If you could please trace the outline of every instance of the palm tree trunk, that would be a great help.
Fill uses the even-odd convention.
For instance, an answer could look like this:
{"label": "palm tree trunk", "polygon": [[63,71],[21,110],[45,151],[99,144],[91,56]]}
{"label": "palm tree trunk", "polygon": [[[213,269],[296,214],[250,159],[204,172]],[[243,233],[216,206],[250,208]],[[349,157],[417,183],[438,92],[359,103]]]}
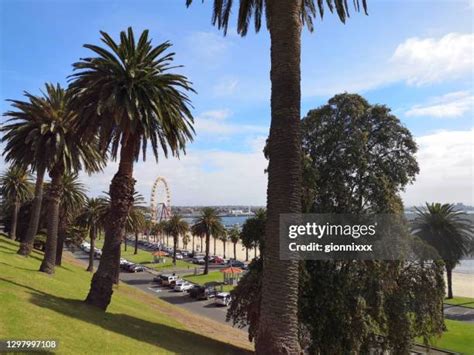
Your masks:
{"label": "palm tree trunk", "polygon": [[138,232],[136,232],[135,235],[135,241],[134,252],[135,256],[138,252]]}
{"label": "palm tree trunk", "polygon": [[58,231],[58,236],[56,254],[56,263],[55,261],[56,266],[61,266],[62,262],[62,257],[65,239],[66,237],[67,222],[66,217],[65,217],[63,212],[60,212]]}
{"label": "palm tree trunk", "polygon": [[123,241],[124,243],[124,251],[127,251],[127,238],[125,237]]}
{"label": "palm tree trunk", "polygon": [[223,241],[223,257],[225,260],[226,256],[226,243],[227,242]]}
{"label": "palm tree trunk", "polygon": [[254,259],[258,258],[257,257],[257,247],[255,247],[254,250]]}
{"label": "palm tree trunk", "polygon": [[110,192],[111,202],[110,213],[107,218],[105,230],[105,238],[102,251],[102,255],[99,266],[92,279],[90,290],[85,302],[101,309],[106,310],[111,300],[114,284],[117,280],[119,275],[120,253],[120,246],[125,233],[125,228],[127,216],[133,203],[133,197],[135,181],[133,178],[133,167],[135,151],[135,143],[133,139],[123,139],[120,156],[119,169],[112,180],[110,187]]}
{"label": "palm tree trunk", "polygon": [[301,0],[287,0],[285,1],[267,1],[267,8],[269,21],[268,26],[271,39],[271,122],[268,149],[269,156],[267,200],[267,220],[265,232],[265,254],[263,260],[262,296],[258,333],[256,339],[256,352],[262,354],[300,354],[298,338],[298,285],[299,273],[297,261],[279,260],[279,219],[281,213],[301,213],[301,162],[300,111],[301,95],[300,90],[301,22]]}
{"label": "palm tree trunk", "polygon": [[47,230],[46,247],[43,260],[39,270],[49,274],[54,274],[56,261],[56,256],[58,233],[60,204],[62,192],[62,182],[63,168],[55,168],[50,172],[51,182],[48,192],[48,211]]}
{"label": "palm tree trunk", "polygon": [[249,259],[249,249],[248,248],[244,248],[246,249],[246,260],[244,261],[248,261]]}
{"label": "palm tree trunk", "polygon": [[11,223],[9,236],[11,240],[15,240],[16,238],[18,220],[18,216],[20,207],[20,201],[18,197],[15,197],[14,204],[13,202],[12,210]]}
{"label": "palm tree trunk", "polygon": [[205,254],[205,265],[204,274],[207,275],[209,270],[209,255],[210,249],[210,234],[208,233],[206,233],[206,237]]}
{"label": "palm tree trunk", "polygon": [[176,252],[177,246],[178,236],[173,236],[173,265],[177,266],[176,265]]}
{"label": "palm tree trunk", "polygon": [[452,280],[452,268],[448,266],[446,266],[447,276],[447,280],[448,294],[447,298],[450,299],[454,298],[453,297]]}
{"label": "palm tree trunk", "polygon": [[196,236],[192,235],[192,253],[194,257],[195,251],[195,237]]}
{"label": "palm tree trunk", "polygon": [[233,243],[233,248],[234,258],[236,261],[236,244],[238,243]]}
{"label": "palm tree trunk", "polygon": [[214,250],[214,254],[212,255],[216,255],[216,246],[217,238],[215,237],[213,237],[213,242]]}
{"label": "palm tree trunk", "polygon": [[87,271],[92,272],[94,271],[94,252],[95,246],[96,232],[96,228],[95,226],[91,226],[90,231],[90,244],[89,259],[89,263],[87,269]]}
{"label": "palm tree trunk", "polygon": [[23,256],[29,256],[32,252],[34,240],[35,239],[38,228],[41,212],[41,208],[43,196],[43,184],[44,180],[45,168],[43,167],[38,167],[37,171],[35,187],[35,194],[32,205],[30,213],[30,218],[27,232],[24,241],[20,245],[20,247],[17,253]]}

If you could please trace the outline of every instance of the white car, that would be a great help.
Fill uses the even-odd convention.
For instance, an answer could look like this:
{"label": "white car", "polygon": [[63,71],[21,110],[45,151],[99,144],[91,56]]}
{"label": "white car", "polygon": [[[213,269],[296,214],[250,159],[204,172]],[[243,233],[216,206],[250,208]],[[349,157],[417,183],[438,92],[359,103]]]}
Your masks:
{"label": "white car", "polygon": [[176,259],[181,260],[183,259],[183,255],[181,253],[177,253],[176,255]]}
{"label": "white car", "polygon": [[215,297],[215,304],[217,305],[224,306],[228,306],[230,302],[230,293],[226,292],[220,292],[222,293],[218,293]]}
{"label": "white car", "polygon": [[182,280],[178,281],[177,281],[174,288],[174,291],[181,292],[186,291],[194,287],[195,286],[191,283],[186,281],[180,281]]}

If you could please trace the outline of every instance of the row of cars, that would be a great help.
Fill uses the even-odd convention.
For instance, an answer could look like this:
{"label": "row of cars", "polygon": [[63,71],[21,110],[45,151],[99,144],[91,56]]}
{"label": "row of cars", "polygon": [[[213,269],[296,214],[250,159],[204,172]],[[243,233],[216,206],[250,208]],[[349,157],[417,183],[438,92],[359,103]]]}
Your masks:
{"label": "row of cars", "polygon": [[218,291],[216,283],[208,283],[204,285],[197,285],[192,283],[185,280],[180,279],[177,275],[173,274],[163,274],[154,278],[153,281],[157,283],[163,287],[168,287],[173,290],[177,292],[188,292],[191,298],[198,300],[207,300],[213,298],[216,305],[224,306],[228,306],[230,302],[230,293],[226,292],[220,292]]}
{"label": "row of cars", "polygon": [[121,258],[120,261],[120,268],[124,271],[132,272],[134,273],[138,272],[142,272],[146,271],[146,267],[140,264],[136,264],[125,259]]}

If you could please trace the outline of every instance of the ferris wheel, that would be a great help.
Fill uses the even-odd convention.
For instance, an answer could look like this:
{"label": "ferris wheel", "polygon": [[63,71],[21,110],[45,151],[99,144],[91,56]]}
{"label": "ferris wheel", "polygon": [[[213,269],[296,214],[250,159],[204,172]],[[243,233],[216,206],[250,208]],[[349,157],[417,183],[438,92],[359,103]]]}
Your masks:
{"label": "ferris wheel", "polygon": [[150,207],[151,211],[151,217],[153,222],[158,222],[169,219],[171,216],[171,199],[169,187],[167,182],[164,177],[158,177],[155,181],[152,188],[151,197],[150,201],[151,201]]}

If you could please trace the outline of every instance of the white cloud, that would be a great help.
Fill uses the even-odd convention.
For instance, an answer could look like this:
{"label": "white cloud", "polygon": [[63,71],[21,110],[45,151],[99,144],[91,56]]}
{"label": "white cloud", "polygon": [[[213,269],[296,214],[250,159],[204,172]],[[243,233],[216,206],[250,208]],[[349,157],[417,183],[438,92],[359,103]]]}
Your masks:
{"label": "white cloud", "polygon": [[190,53],[199,64],[201,66],[215,66],[221,60],[223,56],[227,54],[228,50],[231,45],[231,41],[221,35],[210,32],[201,31],[197,32],[194,32],[187,37],[187,44],[190,48]]}
{"label": "white cloud", "polygon": [[472,110],[474,99],[474,95],[467,91],[457,91],[459,92],[454,92],[438,97],[432,99],[427,103],[423,105],[415,105],[406,112],[406,116],[411,117],[426,116],[440,118],[452,118],[459,117]]}
{"label": "white cloud", "polygon": [[302,77],[302,97],[323,96],[330,96],[344,91],[361,93],[395,83],[404,82],[410,85],[419,86],[462,79],[471,79],[474,74],[474,34],[468,33],[449,33],[439,38],[427,38],[411,37],[396,46],[392,51],[378,57],[360,55],[362,60],[354,62],[350,67],[342,66],[343,62],[337,64],[341,67],[330,71],[324,66],[314,68],[310,66]]}
{"label": "white cloud", "polygon": [[215,135],[221,135],[217,138],[221,139],[225,136],[236,134],[268,134],[268,127],[261,126],[232,123],[228,120],[232,114],[231,110],[223,109],[221,110],[206,111],[196,117],[194,126],[196,131],[197,136],[210,134]]}
{"label": "white cloud", "polygon": [[399,74],[408,84],[417,85],[422,85],[440,82],[446,80],[458,79],[473,72],[473,64],[474,34],[450,33],[440,38],[420,38],[416,37],[407,39],[397,47],[391,59]]}
{"label": "white cloud", "polygon": [[462,202],[470,205],[474,204],[473,176],[474,156],[474,128],[466,131],[442,131],[415,138],[420,147],[417,156],[420,168],[420,173],[415,183],[407,188],[404,198],[406,205],[418,205],[425,202]]}
{"label": "white cloud", "polygon": [[237,78],[226,78],[222,79],[222,78],[212,87],[212,91],[214,95],[218,97],[222,97],[232,95],[235,93],[238,87],[239,81]]}
{"label": "white cloud", "polygon": [[[157,176],[164,176],[167,180],[170,187],[172,205],[217,205],[222,204],[265,205],[267,177],[264,170],[268,164],[262,153],[263,144],[253,146],[251,151],[247,153],[219,151],[190,150],[187,155],[180,159],[174,158],[165,159],[161,158],[158,165],[152,158],[145,162],[140,162],[135,165],[134,176],[137,181],[136,188],[149,202],[152,185]],[[91,188],[91,192],[95,195],[107,190],[111,179],[117,170],[117,163],[110,163],[103,173],[94,175],[90,177],[82,176],[83,181]]]}

